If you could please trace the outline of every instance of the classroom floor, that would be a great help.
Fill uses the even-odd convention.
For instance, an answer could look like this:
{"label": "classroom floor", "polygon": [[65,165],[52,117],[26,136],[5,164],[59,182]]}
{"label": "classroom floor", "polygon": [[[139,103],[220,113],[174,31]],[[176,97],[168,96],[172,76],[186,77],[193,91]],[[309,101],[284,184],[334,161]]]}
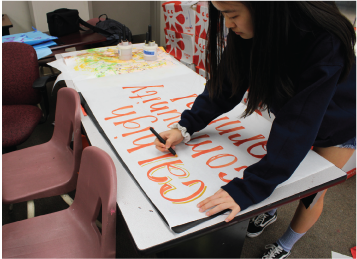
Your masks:
{"label": "classroom floor", "polygon": [[[350,248],[356,246],[356,176],[354,176],[343,183],[329,189],[325,197],[324,210],[318,221],[295,245],[289,258],[331,258],[331,251],[352,257],[351,256]],[[294,214],[298,201],[283,206],[278,209],[278,218],[276,222],[270,226],[259,236],[255,238],[246,238],[241,256],[243,258],[256,258],[261,257],[264,250],[265,245],[275,242],[284,233],[290,222]],[[30,138],[24,143],[16,147],[20,149],[44,143],[50,140],[53,132],[53,125],[55,110],[57,92],[61,87],[65,87],[64,82],[59,82],[53,90],[53,82],[47,85],[50,104],[50,112],[49,117],[46,123],[37,126]],[[116,256],[119,258],[126,258],[157,257],[154,255],[143,256],[136,252],[135,246],[131,240],[130,234],[127,229],[123,218],[119,215],[117,219],[117,252]],[[59,196],[35,200],[35,215],[38,216],[54,212],[68,208],[68,206]],[[2,205],[2,225],[17,221],[26,219],[27,211],[26,202],[14,204],[12,212],[9,212],[9,205]],[[353,22],[356,16],[356,2],[336,2],[343,13]],[[40,72],[44,74],[50,73],[49,69],[46,68]],[[69,194],[75,198],[75,191]]]}

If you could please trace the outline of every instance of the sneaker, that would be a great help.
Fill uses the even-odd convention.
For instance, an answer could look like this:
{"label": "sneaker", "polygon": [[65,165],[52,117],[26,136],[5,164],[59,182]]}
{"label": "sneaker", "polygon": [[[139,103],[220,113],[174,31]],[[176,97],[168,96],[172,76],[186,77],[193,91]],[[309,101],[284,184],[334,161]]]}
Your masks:
{"label": "sneaker", "polygon": [[264,248],[269,250],[265,252],[262,258],[264,259],[271,258],[276,258],[283,259],[288,257],[291,253],[290,251],[288,252],[286,251],[280,246],[276,243],[272,244],[271,244],[264,246],[266,247]]}
{"label": "sneaker", "polygon": [[247,236],[251,238],[259,236],[267,226],[271,224],[276,221],[277,217],[277,210],[273,216],[272,216],[267,213],[265,213],[261,214],[250,220],[247,231]]}

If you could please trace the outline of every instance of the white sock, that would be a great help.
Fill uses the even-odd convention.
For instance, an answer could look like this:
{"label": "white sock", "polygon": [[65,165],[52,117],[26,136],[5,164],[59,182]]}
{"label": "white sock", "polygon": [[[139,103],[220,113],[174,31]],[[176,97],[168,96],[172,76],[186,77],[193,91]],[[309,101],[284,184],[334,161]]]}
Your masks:
{"label": "white sock", "polygon": [[267,212],[265,212],[271,216],[273,216],[277,210],[276,208],[274,209],[273,209]]}
{"label": "white sock", "polygon": [[285,251],[289,252],[292,249],[293,245],[307,232],[303,233],[297,233],[292,230],[290,226],[289,226],[285,233],[283,235],[277,242],[277,244],[281,246]]}

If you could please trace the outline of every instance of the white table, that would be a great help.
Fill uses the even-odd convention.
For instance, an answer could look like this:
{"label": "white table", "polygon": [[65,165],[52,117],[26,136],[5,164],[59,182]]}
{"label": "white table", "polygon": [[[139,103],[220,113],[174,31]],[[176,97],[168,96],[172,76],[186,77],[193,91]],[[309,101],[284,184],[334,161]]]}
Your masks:
{"label": "white table", "polygon": [[[158,256],[167,257],[239,257],[244,241],[247,225],[250,218],[263,212],[293,201],[310,195],[339,183],[346,179],[346,174],[337,168],[333,166],[316,174],[279,189],[276,189],[270,197],[262,202],[253,206],[249,211],[244,214],[238,216],[232,221],[228,223],[223,222],[227,215],[222,215],[198,225],[180,234],[174,233],[163,220],[145,194],[123,165],[104,138],[99,132],[90,117],[82,115],[82,124],[84,129],[91,144],[100,148],[107,152],[113,160],[117,170],[118,185],[117,203],[138,251],[143,254],[148,254],[157,253]],[[71,80],[65,80],[67,87],[77,89]],[[61,55],[56,55],[57,60],[61,58]]]}

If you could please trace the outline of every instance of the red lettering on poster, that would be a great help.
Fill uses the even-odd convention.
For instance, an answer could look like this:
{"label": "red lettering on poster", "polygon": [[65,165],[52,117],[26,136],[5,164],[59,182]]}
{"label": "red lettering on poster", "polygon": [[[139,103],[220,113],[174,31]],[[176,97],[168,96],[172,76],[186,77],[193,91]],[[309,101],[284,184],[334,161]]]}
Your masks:
{"label": "red lettering on poster", "polygon": [[150,129],[150,127],[148,127],[137,131],[135,131],[128,133],[122,134],[123,137],[126,137],[130,135],[146,131],[149,131]]}
{"label": "red lettering on poster", "polygon": [[138,162],[138,163],[140,166],[144,164],[152,162],[156,160],[158,160],[165,159],[171,157],[175,157],[170,153],[157,157],[145,160],[139,161]]}
{"label": "red lettering on poster", "polygon": [[153,109],[149,111],[152,112],[158,112],[156,111],[168,109],[170,108],[167,106],[160,107],[156,108],[153,107],[160,104],[168,104],[168,102],[166,101],[162,101],[164,102],[155,103],[150,106],[151,109]]}
{"label": "red lettering on poster", "polygon": [[157,94],[157,91],[147,91],[145,92],[149,94],[143,95],[136,94],[138,95],[135,96],[130,96],[128,97],[132,99],[145,97]]}
{"label": "red lettering on poster", "polygon": [[[192,155],[192,158],[195,158],[201,155],[216,151],[222,150],[224,148],[221,146],[219,146],[212,148],[204,150],[196,150],[198,147],[203,145],[212,143],[212,141],[208,140],[202,142],[201,143],[191,144],[186,143],[185,145],[189,146],[193,146],[192,151],[197,152],[196,154]],[[192,140],[196,139],[209,137],[210,136],[206,134],[190,139]]]}
{"label": "red lettering on poster", "polygon": [[226,120],[229,119],[226,115],[225,117],[219,118],[212,121],[207,125],[210,125],[214,123],[218,122],[222,120]]}
{"label": "red lettering on poster", "polygon": [[191,109],[194,102],[189,102],[191,103],[187,103],[186,106]]}
{"label": "red lettering on poster", "polygon": [[116,111],[129,108],[133,108],[133,106],[131,105],[127,106],[125,106],[112,111],[112,114],[116,116],[110,117],[106,117],[105,120],[107,120],[120,117],[123,116],[134,114],[136,114],[136,112],[134,111],[132,111],[128,113],[122,114],[118,114],[114,112]]}
{"label": "red lettering on poster", "polygon": [[183,164],[181,160],[176,160],[174,161],[166,162],[153,167],[149,170],[148,169],[147,175],[148,179],[152,181],[162,183],[162,182],[166,182],[170,179],[167,177],[154,177],[153,174],[159,170],[163,168],[167,168],[167,169],[170,173],[170,167],[172,167],[178,170],[182,170],[182,169],[174,165],[181,164]]}
{"label": "red lettering on poster", "polygon": [[139,90],[132,91],[130,92],[135,93],[142,90],[149,88],[160,87],[164,87],[164,85],[157,85],[155,86],[141,86],[127,87],[123,87],[123,89],[131,89],[136,88]]}
{"label": "red lettering on poster", "polygon": [[258,134],[260,135],[257,135],[253,137],[241,140],[239,140],[235,141],[234,145],[238,146],[246,142],[255,140],[259,139],[263,139],[265,138],[262,134]]}
{"label": "red lettering on poster", "polygon": [[170,98],[171,102],[175,102],[175,101],[187,98],[192,98],[197,97],[197,94],[193,94],[189,96],[182,97],[171,99]]}
{"label": "red lettering on poster", "polygon": [[148,100],[144,100],[143,103],[146,103],[150,101],[161,100],[161,97],[155,97],[157,98],[153,98]]}
{"label": "red lettering on poster", "polygon": [[265,151],[267,150],[266,147],[267,141],[261,141],[263,142],[259,142],[255,144],[254,144],[247,149],[248,153],[254,157],[259,158],[263,158],[265,155],[266,154],[262,155],[256,155],[251,153],[251,151],[254,147],[261,146],[262,146],[262,147]]}
{"label": "red lettering on poster", "polygon": [[226,126],[238,123],[242,123],[238,120],[236,121],[234,121],[228,122],[216,127],[215,129],[220,132],[219,134],[221,135],[232,132],[243,129],[244,129],[246,128],[242,126],[233,128],[231,129],[222,130],[219,128]]}
{"label": "red lettering on poster", "polygon": [[[138,120],[143,118],[147,118],[151,117],[155,119],[154,120],[150,122],[152,123],[156,122],[158,120],[155,116],[149,115],[146,116],[143,116],[131,119],[125,121],[117,122],[114,123],[115,126],[122,124],[124,125],[122,126],[128,129],[132,129],[139,128],[140,126],[140,124],[134,120]],[[131,123],[137,125],[136,127],[132,127],[126,126],[127,123]]]}
{"label": "red lettering on poster", "polygon": [[167,125],[167,126],[169,129],[171,125],[175,123],[178,123],[180,121],[174,121],[170,123]]}
{"label": "red lettering on poster", "polygon": [[165,114],[174,113],[179,114],[178,116],[165,119],[162,120],[165,121],[171,120],[177,118],[179,118],[181,115],[180,111],[179,113],[175,108],[175,110],[167,111],[168,112],[159,113],[156,115],[161,115]]}
{"label": "red lettering on poster", "polygon": [[190,187],[194,185],[199,183],[200,185],[199,189],[191,195],[184,198],[174,199],[166,197],[165,195],[170,191],[176,190],[177,188],[169,183],[165,183],[160,189],[160,193],[163,198],[167,200],[171,201],[176,204],[180,204],[187,203],[191,202],[202,196],[207,188],[203,182],[199,180],[194,180],[190,181],[181,183],[186,186]]}
{"label": "red lettering on poster", "polygon": [[[224,179],[224,176],[228,175],[227,174],[222,172],[219,173],[219,177],[223,182],[227,182],[227,183],[231,181],[232,180]],[[240,167],[234,169],[239,172],[240,171],[243,169],[247,168],[247,166],[244,166]],[[244,179],[242,178],[244,177],[240,178],[240,179]]]}
{"label": "red lettering on poster", "polygon": [[137,147],[129,149],[126,150],[130,153],[131,153],[142,148],[149,146],[154,145],[153,140],[149,143],[143,144],[138,144],[135,142],[139,142],[137,141],[148,138],[155,137],[155,135],[153,134],[149,134],[151,135],[144,136],[137,139],[133,141],[133,144],[137,146]]}
{"label": "red lettering on poster", "polygon": [[[217,155],[213,157],[212,157],[208,160],[207,160],[206,164],[211,168],[222,168],[233,164],[238,160],[234,155],[230,154],[220,154],[218,155]],[[230,162],[222,165],[218,165],[216,166],[210,165],[212,162],[218,159],[222,158],[224,157],[232,157],[234,158],[233,161]]]}

